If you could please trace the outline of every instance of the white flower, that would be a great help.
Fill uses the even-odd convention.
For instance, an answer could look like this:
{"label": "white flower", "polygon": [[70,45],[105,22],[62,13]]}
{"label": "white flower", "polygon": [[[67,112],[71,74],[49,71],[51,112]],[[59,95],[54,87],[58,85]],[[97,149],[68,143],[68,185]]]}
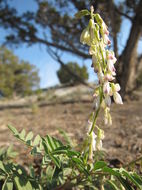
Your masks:
{"label": "white flower", "polygon": [[94,152],[96,149],[96,137],[97,137],[93,131],[91,135],[92,135],[92,148]]}
{"label": "white flower", "polygon": [[111,43],[110,39],[109,39],[108,35],[104,34],[103,37],[104,42],[106,45],[110,45]]}
{"label": "white flower", "polygon": [[122,99],[119,93],[118,92],[114,92],[113,97],[116,104],[123,104]]}
{"label": "white flower", "polygon": [[116,75],[115,71],[117,70],[115,69],[113,61],[109,59],[108,61],[107,59],[107,66],[110,73],[114,76]]}
{"label": "white flower", "polygon": [[106,75],[105,73],[104,80],[109,81],[111,81],[115,79],[116,78],[111,75],[112,74],[107,73]]}
{"label": "white flower", "polygon": [[103,21],[101,27],[102,28],[102,32],[108,36],[109,35],[109,31],[107,30],[107,26]]}
{"label": "white flower", "polygon": [[103,86],[103,90],[104,94],[110,95],[109,94],[111,89],[110,84],[109,82],[105,82]]}
{"label": "white flower", "polygon": [[99,108],[100,104],[100,96],[97,96],[94,101],[95,107],[97,110]]}
{"label": "white flower", "polygon": [[106,95],[105,98],[105,103],[109,108],[111,104],[111,97],[108,95]]}
{"label": "white flower", "polygon": [[109,60],[109,59],[113,61],[114,65],[117,60],[115,56],[113,51],[108,51],[107,59]]}

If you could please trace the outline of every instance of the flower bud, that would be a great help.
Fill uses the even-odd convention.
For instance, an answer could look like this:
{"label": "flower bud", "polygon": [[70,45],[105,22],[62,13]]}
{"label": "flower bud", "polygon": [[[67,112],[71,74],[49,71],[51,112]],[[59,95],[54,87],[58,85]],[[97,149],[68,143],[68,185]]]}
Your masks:
{"label": "flower bud", "polygon": [[96,148],[97,150],[101,150],[102,148],[102,139],[104,139],[104,131],[100,129],[98,129],[98,131],[96,141]]}
{"label": "flower bud", "polygon": [[81,34],[80,39],[80,41],[83,45],[84,44],[90,45],[90,36],[89,29],[87,26],[86,30],[85,28]]}
{"label": "flower bud", "polygon": [[112,121],[110,113],[110,108],[106,107],[104,111],[105,112],[104,117],[104,121],[105,125],[112,125]]}

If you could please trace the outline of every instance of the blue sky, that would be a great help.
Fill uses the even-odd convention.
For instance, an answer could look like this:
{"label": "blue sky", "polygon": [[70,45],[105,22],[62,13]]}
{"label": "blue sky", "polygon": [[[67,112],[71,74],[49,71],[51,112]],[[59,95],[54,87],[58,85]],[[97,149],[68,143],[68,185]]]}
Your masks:
{"label": "blue sky", "polygon": [[[59,83],[58,79],[56,75],[56,72],[59,68],[59,64],[49,56],[45,47],[37,44],[29,47],[26,45],[19,46],[16,48],[12,49],[15,55],[16,55],[21,59],[28,61],[32,64],[34,64],[39,70],[39,75],[41,79],[40,86],[43,88],[47,87],[52,86]],[[11,0],[11,5],[14,7],[21,13],[27,10],[36,10],[37,6],[34,0]],[[87,66],[89,74],[89,81],[93,81],[97,78],[94,75],[93,71],[90,67],[91,63],[91,60],[86,61],[84,62],[83,60],[71,55],[72,54],[65,54],[64,53],[63,58],[65,62],[71,61],[75,61],[79,63],[81,65],[85,64]],[[119,39],[121,39],[119,47],[119,52],[121,52],[122,51],[128,37],[131,25],[129,21],[127,19],[123,21],[121,31],[119,37]],[[0,43],[2,43],[4,38],[5,32],[4,30],[0,29],[0,33],[1,35],[0,39]],[[139,53],[142,48],[142,40],[139,44],[139,45],[138,49]]]}

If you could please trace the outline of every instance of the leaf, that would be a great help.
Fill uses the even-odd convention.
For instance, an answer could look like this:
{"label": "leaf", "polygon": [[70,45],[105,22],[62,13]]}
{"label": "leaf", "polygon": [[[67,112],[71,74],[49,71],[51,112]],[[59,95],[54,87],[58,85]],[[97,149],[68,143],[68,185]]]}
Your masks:
{"label": "leaf", "polygon": [[33,146],[36,146],[40,143],[41,139],[40,135],[37,135],[34,140],[33,142]]}
{"label": "leaf", "polygon": [[49,165],[46,170],[46,172],[47,180],[51,181],[53,177],[56,167],[53,168],[53,167]]}
{"label": "leaf", "polygon": [[49,136],[48,134],[46,137],[42,138],[42,142],[46,153],[48,154],[48,153],[53,151],[58,148],[63,146],[63,144],[61,143],[62,142],[54,138]]}
{"label": "leaf", "polygon": [[108,185],[112,188],[109,190],[113,189],[111,190],[119,190],[119,189],[113,181],[109,180],[107,181]]}
{"label": "leaf", "polygon": [[103,173],[104,172],[107,172],[111,175],[120,177],[121,175],[117,169],[113,169],[106,166],[102,168]]}
{"label": "leaf", "polygon": [[67,154],[69,157],[74,156],[80,156],[80,152],[72,150],[68,150]]}
{"label": "leaf", "polygon": [[2,190],[13,190],[13,182],[11,180],[10,182],[8,178],[7,181],[6,179],[2,187]]}
{"label": "leaf", "polygon": [[82,161],[81,160],[81,159],[73,157],[72,160],[78,164],[83,165]]}
{"label": "leaf", "polygon": [[84,16],[90,15],[90,12],[86,9],[84,10],[82,10],[75,14],[75,16],[78,20],[79,19]]}
{"label": "leaf", "polygon": [[8,127],[12,132],[14,135],[17,135],[18,133],[17,129],[14,127],[10,125],[8,125]]}
{"label": "leaf", "polygon": [[130,185],[127,180],[120,176],[121,177],[117,177],[117,178],[123,186],[125,189],[126,190],[133,190],[133,189]]}
{"label": "leaf", "polygon": [[0,169],[5,173],[7,173],[5,168],[1,160],[0,163]]}
{"label": "leaf", "polygon": [[135,173],[132,174],[132,175],[135,180],[135,182],[136,180],[138,184],[139,182],[139,184],[142,189],[142,178]]}
{"label": "leaf", "polygon": [[132,175],[125,170],[123,168],[122,174],[129,179],[132,183],[136,185],[138,189],[139,188],[141,190],[142,190],[142,186],[134,179]]}
{"label": "leaf", "polygon": [[89,177],[90,175],[87,170],[86,170],[84,165],[83,164],[82,160],[79,158],[77,158],[73,157],[72,160],[76,163],[78,168],[83,172],[85,173],[85,175]]}
{"label": "leaf", "polygon": [[96,170],[104,168],[104,167],[108,165],[103,161],[97,161],[94,165],[94,170]]}
{"label": "leaf", "polygon": [[22,176],[23,177],[19,176],[15,176],[14,179],[14,183],[17,189],[18,190],[32,190],[33,189],[30,182],[27,180]]}
{"label": "leaf", "polygon": [[33,137],[33,133],[31,132],[29,132],[26,137],[25,141],[30,141]]}
{"label": "leaf", "polygon": [[51,159],[55,164],[59,169],[61,167],[61,163],[59,159],[51,154],[49,154],[49,156]]}
{"label": "leaf", "polygon": [[24,128],[19,135],[20,137],[20,138],[24,140],[25,134],[26,136],[26,132]]}

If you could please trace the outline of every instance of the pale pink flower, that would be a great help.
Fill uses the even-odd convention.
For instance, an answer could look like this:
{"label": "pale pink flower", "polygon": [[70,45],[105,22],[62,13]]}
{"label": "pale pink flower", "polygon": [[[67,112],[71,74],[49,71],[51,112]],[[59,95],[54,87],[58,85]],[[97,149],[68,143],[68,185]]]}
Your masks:
{"label": "pale pink flower", "polygon": [[104,42],[106,45],[110,45],[111,43],[110,39],[109,39],[108,35],[104,34],[103,36]]}
{"label": "pale pink flower", "polygon": [[104,75],[104,80],[109,81],[111,81],[115,79],[116,78],[112,76],[112,75],[108,73]]}
{"label": "pale pink flower", "polygon": [[109,59],[108,61],[107,59],[107,66],[110,73],[114,76],[116,75],[115,71],[117,70],[115,69],[113,61]]}
{"label": "pale pink flower", "polygon": [[104,94],[108,94],[109,95],[111,87],[110,88],[110,83],[109,82],[105,82],[103,86],[103,90]]}
{"label": "pale pink flower", "polygon": [[108,55],[107,59],[109,59],[113,61],[114,64],[117,60],[115,56],[114,57],[114,52],[109,52]]}

